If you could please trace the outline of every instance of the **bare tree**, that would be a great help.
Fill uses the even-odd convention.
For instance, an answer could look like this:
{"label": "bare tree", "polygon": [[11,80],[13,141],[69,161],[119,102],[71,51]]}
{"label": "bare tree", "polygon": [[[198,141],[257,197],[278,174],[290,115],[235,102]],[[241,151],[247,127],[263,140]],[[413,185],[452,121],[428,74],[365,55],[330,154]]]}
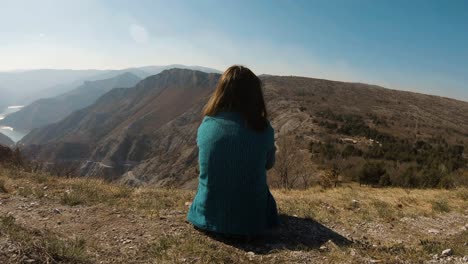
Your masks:
{"label": "bare tree", "polygon": [[333,167],[330,169],[328,169],[323,172],[319,177],[319,184],[322,188],[326,189],[334,187],[338,187],[337,186],[340,182],[339,171],[337,167]]}
{"label": "bare tree", "polygon": [[305,150],[301,150],[300,145],[292,135],[286,135],[277,140],[277,148],[276,161],[274,169],[278,177],[277,186],[281,188],[290,189],[297,186],[301,180],[304,187],[305,188],[309,187],[311,182],[311,173],[310,158],[308,152]]}

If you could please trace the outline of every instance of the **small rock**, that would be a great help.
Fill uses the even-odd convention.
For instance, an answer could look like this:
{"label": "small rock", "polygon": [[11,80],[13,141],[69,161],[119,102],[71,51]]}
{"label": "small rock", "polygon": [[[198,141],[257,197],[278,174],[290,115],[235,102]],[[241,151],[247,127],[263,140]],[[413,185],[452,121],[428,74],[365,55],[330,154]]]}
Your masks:
{"label": "small rock", "polygon": [[187,201],[186,203],[185,201],[185,206],[191,206],[192,202]]}
{"label": "small rock", "polygon": [[53,211],[54,213],[59,214],[62,212],[57,208],[54,208]]}
{"label": "small rock", "polygon": [[359,201],[358,201],[354,199],[351,201],[352,208],[353,207],[354,208],[358,208],[359,206]]}
{"label": "small rock", "polygon": [[436,234],[440,233],[440,231],[436,229],[430,229],[429,228],[428,233]]}
{"label": "small rock", "polygon": [[132,240],[128,239],[126,240],[125,240],[121,243],[125,244],[128,244],[132,242]]}
{"label": "small rock", "polygon": [[371,258],[370,263],[381,263],[384,261],[376,259],[372,259]]}
{"label": "small rock", "polygon": [[453,250],[449,248],[450,249],[446,249],[442,251],[441,256],[444,257],[449,256],[453,254]]}
{"label": "small rock", "polygon": [[465,256],[461,259],[465,262],[468,262],[468,256]]}
{"label": "small rock", "polygon": [[251,251],[249,251],[248,253],[247,251],[247,255],[249,259],[249,260],[253,260],[254,256],[255,258],[255,253]]}
{"label": "small rock", "polygon": [[324,251],[328,250],[327,246],[323,245],[321,246],[320,246],[319,250]]}

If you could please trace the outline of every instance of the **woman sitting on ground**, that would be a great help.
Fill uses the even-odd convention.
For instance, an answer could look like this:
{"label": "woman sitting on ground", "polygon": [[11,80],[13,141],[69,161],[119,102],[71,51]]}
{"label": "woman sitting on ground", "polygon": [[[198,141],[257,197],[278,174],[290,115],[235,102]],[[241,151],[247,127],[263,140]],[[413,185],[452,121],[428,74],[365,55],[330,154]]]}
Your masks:
{"label": "woman sitting on ground", "polygon": [[199,149],[199,165],[200,169],[198,191],[190,208],[187,218],[194,226],[200,229],[217,233],[239,235],[253,235],[265,233],[273,229],[279,225],[276,203],[269,190],[266,178],[266,171],[274,166],[275,158],[274,131],[267,118],[266,106],[263,96],[261,80],[251,71],[247,68],[242,66],[232,66],[225,71],[221,77],[216,89],[204,109],[204,120],[198,129],[197,142]]}

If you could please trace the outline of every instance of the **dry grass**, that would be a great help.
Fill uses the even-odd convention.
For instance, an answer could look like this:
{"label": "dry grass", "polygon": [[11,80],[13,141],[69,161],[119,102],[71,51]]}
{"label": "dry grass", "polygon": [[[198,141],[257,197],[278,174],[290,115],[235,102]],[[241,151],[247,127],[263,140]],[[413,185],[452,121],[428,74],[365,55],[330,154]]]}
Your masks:
{"label": "dry grass", "polygon": [[[9,192],[14,195],[19,195],[25,197],[34,197],[38,199],[57,200],[63,205],[72,206],[82,205],[89,206],[100,204],[104,204],[121,208],[128,208],[135,209],[148,214],[158,214],[160,210],[170,208],[184,208],[185,202],[191,200],[193,196],[193,192],[176,189],[134,188],[123,185],[111,184],[106,182],[101,179],[89,178],[60,178],[43,174],[33,174],[25,172],[12,171],[6,169],[0,168],[0,193],[5,192]],[[15,181],[16,188],[12,188],[10,182]]]}
{"label": "dry grass", "polygon": [[9,188],[7,187],[5,179],[0,179],[0,193],[7,193],[9,192]]}
{"label": "dry grass", "polygon": [[449,212],[451,211],[451,208],[447,199],[436,199],[438,200],[434,200],[431,202],[432,206],[432,210],[436,212],[442,212],[440,213]]}
{"label": "dry grass", "polygon": [[[459,232],[451,237],[431,236],[426,233],[416,233],[400,219],[434,219],[454,214],[465,215],[468,210],[468,188],[462,188],[451,190],[409,190],[398,188],[372,188],[355,184],[324,190],[319,187],[314,187],[307,190],[272,190],[281,214],[322,223],[328,228],[346,236],[353,236],[354,242],[351,246],[331,245],[324,251],[314,247],[299,244],[291,247],[286,244],[252,257],[247,252],[263,245],[252,246],[247,249],[222,243],[204,235],[188,230],[183,221],[186,209],[185,202],[193,200],[194,192],[175,189],[145,188],[137,188],[107,183],[99,179],[83,178],[61,178],[0,169],[0,198],[16,196],[71,208],[80,208],[100,206],[114,208],[123,214],[138,215],[152,219],[159,219],[161,212],[174,211],[182,212],[181,216],[170,221],[168,226],[162,227],[154,234],[156,238],[138,246],[136,255],[150,263],[229,263],[260,263],[269,262],[273,263],[321,261],[332,263],[362,263],[372,259],[392,263],[398,263],[405,260],[415,263],[426,261],[446,248],[452,248],[456,256],[468,255],[467,244],[468,231]],[[87,237],[71,239],[49,231],[27,228],[15,222],[13,217],[5,216],[0,219],[0,232],[20,248],[23,255],[44,262],[83,263],[94,262],[100,258],[87,256],[89,252],[102,251],[101,245],[97,244]],[[401,244],[383,236],[392,233],[405,238],[410,234],[414,239]],[[380,232],[369,233],[361,227],[394,226],[394,229]],[[173,224],[178,225],[182,231],[173,232],[170,228]]]}
{"label": "dry grass", "polygon": [[0,234],[8,238],[15,249],[14,251],[16,254],[10,258],[10,261],[15,262],[28,263],[29,259],[37,261],[41,263],[91,263],[86,253],[85,240],[79,238],[72,240],[63,239],[52,233],[39,230],[30,230],[16,223],[15,219],[11,216],[0,217]]}
{"label": "dry grass", "polygon": [[420,189],[384,188],[375,188],[353,184],[328,190],[323,190],[319,187],[313,187],[306,191],[299,190],[273,190],[273,194],[278,199],[279,206],[283,213],[295,215],[302,217],[313,217],[317,220],[348,221],[360,221],[369,217],[379,217],[388,220],[395,217],[429,216],[435,213],[444,213],[452,210],[464,213],[468,208],[468,203],[466,203],[466,197],[468,188],[460,188],[455,190],[433,189],[424,190]]}

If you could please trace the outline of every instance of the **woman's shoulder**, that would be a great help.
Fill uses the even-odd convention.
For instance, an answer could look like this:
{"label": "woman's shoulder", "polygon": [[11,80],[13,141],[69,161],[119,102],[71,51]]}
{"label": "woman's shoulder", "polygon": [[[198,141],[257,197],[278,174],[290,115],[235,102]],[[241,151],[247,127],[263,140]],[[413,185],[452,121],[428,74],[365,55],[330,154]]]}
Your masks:
{"label": "woman's shoulder", "polygon": [[220,118],[219,118],[216,116],[204,116],[200,125],[201,126],[214,125],[219,124]]}
{"label": "woman's shoulder", "polygon": [[214,116],[204,116],[198,130],[207,130],[218,129],[218,128],[223,126],[225,122],[224,122],[225,120],[218,118],[220,117]]}
{"label": "woman's shoulder", "polygon": [[[218,127],[218,126],[225,127],[230,127],[234,126],[238,129],[244,129],[251,132],[251,129],[247,127],[245,122],[241,115],[237,113],[220,113],[213,116],[204,116],[202,121],[200,125],[200,129]],[[274,129],[269,121],[267,119],[266,124],[266,128],[260,134],[267,135],[270,137],[274,137]]]}

